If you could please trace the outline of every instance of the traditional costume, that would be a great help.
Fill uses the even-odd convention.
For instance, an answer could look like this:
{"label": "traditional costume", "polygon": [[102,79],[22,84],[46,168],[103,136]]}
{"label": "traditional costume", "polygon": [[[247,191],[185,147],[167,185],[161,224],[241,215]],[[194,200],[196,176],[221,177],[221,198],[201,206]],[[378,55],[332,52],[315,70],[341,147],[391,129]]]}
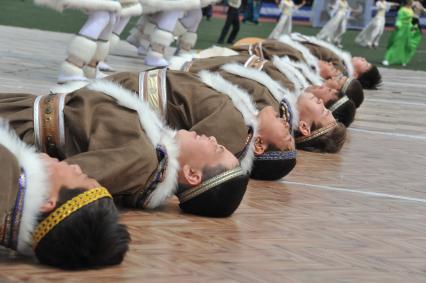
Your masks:
{"label": "traditional costume", "polygon": [[140,0],[144,9],[144,17],[138,21],[137,28],[132,30],[131,35],[128,39],[130,43],[138,47],[138,52],[144,56],[146,53],[145,64],[152,66],[164,66],[168,65],[165,55],[167,50],[173,42],[176,35],[179,39],[178,47],[183,52],[190,52],[195,45],[197,38],[196,32],[202,19],[202,14],[201,9],[206,6],[217,2],[217,0],[192,0],[186,1],[180,0],[176,1],[166,0],[157,1],[149,0]]}
{"label": "traditional costume", "polygon": [[355,39],[356,43],[362,46],[373,47],[378,47],[380,39],[383,33],[385,25],[385,15],[389,5],[390,4],[386,1],[377,0],[376,5],[376,13],[375,17],[371,20],[357,36]]}
{"label": "traditional costume", "polygon": [[317,35],[318,39],[324,40],[337,46],[341,48],[342,47],[341,43],[341,39],[342,35],[346,32],[347,20],[351,10],[347,0],[336,0],[336,1],[332,8],[330,20],[326,23]]}
{"label": "traditional costume", "polygon": [[389,39],[387,49],[383,63],[385,65],[399,64],[404,66],[408,64],[414,56],[417,48],[420,43],[421,38],[421,34],[420,30],[418,26],[413,26],[412,21],[414,13],[411,7],[404,6],[399,9],[395,25],[395,29],[392,33]]}
{"label": "traditional costume", "polygon": [[[85,248],[86,240],[91,240],[86,239],[76,244],[71,256],[66,246],[76,242],[71,243],[63,239],[63,233],[69,232],[75,213],[80,212],[89,205],[102,199],[112,199],[110,193],[104,188],[94,188],[78,194],[53,210],[47,217],[42,215],[41,209],[50,195],[51,186],[48,169],[40,154],[36,153],[34,148],[29,146],[20,140],[4,121],[0,120],[0,179],[2,192],[0,196],[1,213],[0,217],[2,221],[0,228],[0,245],[12,249],[25,256],[35,256],[43,263],[65,268],[87,268],[97,264],[91,264],[92,257],[96,257],[96,253],[88,252]],[[64,259],[58,259],[46,257],[46,248],[64,251],[61,255]],[[79,224],[90,233],[90,228],[85,227],[87,223],[83,220]],[[87,236],[89,238],[97,237],[95,233]],[[114,244],[111,238],[108,244]],[[83,252],[85,259],[80,256]],[[129,235],[125,232],[127,240]],[[115,218],[108,221],[113,222]],[[124,226],[120,228],[125,230]],[[127,252],[127,243],[125,248]]]}
{"label": "traditional costume", "polygon": [[[66,94],[54,94],[37,97],[25,94],[0,94],[0,115],[9,119],[21,139],[30,144],[35,144],[39,150],[67,161],[72,164],[78,164],[87,175],[94,178],[107,187],[118,203],[135,208],[153,208],[162,204],[172,195],[176,193],[176,185],[179,166],[178,161],[179,150],[174,132],[162,123],[146,103],[137,99],[133,94],[114,83],[106,81],[97,81],[84,88]],[[187,189],[191,194],[180,205],[185,211],[215,216],[226,216],[232,214],[239,204],[245,191],[247,182],[246,172],[238,167],[230,171],[225,172],[226,178],[222,179],[218,175],[216,185],[205,187],[203,182],[199,187]],[[206,197],[211,197],[210,201],[212,205],[222,202],[216,208],[209,206],[202,210]],[[235,196],[227,200],[220,199],[223,193]],[[228,188],[229,183],[234,187]]]}
{"label": "traditional costume", "polygon": [[[286,166],[280,165],[280,158],[285,161],[284,156],[292,156],[291,169],[295,166],[295,151],[290,154],[269,153],[254,157],[254,167],[252,171],[254,140],[257,133],[257,123],[255,115],[256,110],[243,90],[236,89],[221,77],[208,72],[201,73],[201,81],[197,76],[182,72],[168,71],[164,69],[144,72],[140,74],[132,73],[122,73],[114,75],[108,78],[139,94],[140,98],[149,102],[173,128],[194,130],[198,133],[216,137],[217,141],[228,148],[233,154],[239,158],[242,168],[252,172],[251,176],[260,179],[279,179],[289,172]],[[267,157],[275,162],[273,170],[267,173]],[[260,160],[266,161],[260,167]],[[160,85],[165,83],[168,87],[164,87]]]}
{"label": "traditional costume", "polygon": [[69,8],[82,10],[88,12],[89,16],[86,22],[72,41],[68,49],[68,54],[66,60],[61,64],[60,73],[58,77],[58,83],[64,83],[72,81],[81,81],[96,78],[98,74],[97,66],[100,61],[103,61],[108,54],[110,46],[110,39],[113,28],[121,11],[121,6],[119,2],[115,0],[93,0],[89,1],[71,0],[34,0],[36,4],[50,7],[58,11]]}
{"label": "traditional costume", "polygon": [[273,39],[277,39],[281,36],[286,34],[290,34],[292,31],[292,17],[293,11],[299,9],[304,3],[301,5],[295,5],[293,1],[291,0],[281,0],[279,7],[282,12],[282,13],[279,20],[277,24],[269,36],[269,38]]}
{"label": "traditional costume", "polygon": [[[294,74],[298,70],[289,70],[291,66],[283,62],[278,58],[274,58],[273,64],[266,60],[260,58],[255,55],[245,55],[243,54],[231,56],[221,56],[194,60],[181,64],[170,65],[172,67],[186,71],[197,73],[202,70],[219,71],[222,76],[246,91],[256,103],[256,108],[261,109],[267,105],[273,106],[277,111],[283,105],[282,100],[290,102],[289,111],[293,113],[293,122],[292,128],[296,129],[298,125],[297,111],[295,105],[296,95],[300,94],[296,87],[294,94],[289,93],[288,86],[298,86],[298,81]],[[328,130],[321,133],[325,134],[334,129],[329,127]],[[339,108],[343,106],[342,104],[336,105],[335,111]],[[289,75],[288,79],[285,73]],[[212,85],[213,89],[216,86]]]}

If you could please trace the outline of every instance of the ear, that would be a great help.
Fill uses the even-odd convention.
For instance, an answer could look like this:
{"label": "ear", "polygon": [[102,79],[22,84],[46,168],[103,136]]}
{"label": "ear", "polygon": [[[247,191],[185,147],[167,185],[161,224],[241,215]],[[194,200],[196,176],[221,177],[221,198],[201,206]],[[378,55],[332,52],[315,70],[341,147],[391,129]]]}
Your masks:
{"label": "ear", "polygon": [[46,200],[40,208],[40,212],[45,213],[46,213],[50,212],[54,210],[56,206],[57,200],[53,198],[50,198]]}
{"label": "ear", "polygon": [[267,148],[267,144],[264,142],[262,138],[258,136],[258,137],[255,138],[254,147],[254,152],[256,155],[260,155],[264,153],[265,152]]}
{"label": "ear", "polygon": [[187,183],[192,186],[195,186],[201,183],[202,177],[202,172],[201,170],[190,167],[188,164],[185,164],[182,169],[184,178]]}
{"label": "ear", "polygon": [[303,136],[309,136],[311,134],[310,127],[310,126],[306,121],[302,120],[299,123],[299,124],[298,128],[300,133],[302,133]]}

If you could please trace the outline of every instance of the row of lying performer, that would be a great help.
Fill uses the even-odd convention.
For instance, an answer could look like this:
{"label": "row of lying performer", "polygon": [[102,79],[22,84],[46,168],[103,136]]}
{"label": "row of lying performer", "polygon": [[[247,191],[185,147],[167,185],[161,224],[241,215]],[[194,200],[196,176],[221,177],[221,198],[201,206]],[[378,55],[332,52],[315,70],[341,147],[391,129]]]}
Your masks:
{"label": "row of lying performer", "polygon": [[[126,251],[129,236],[125,228],[117,223],[117,214],[109,194],[99,188],[99,183],[107,188],[118,204],[134,208],[153,208],[162,204],[172,195],[177,194],[183,211],[206,216],[228,216],[236,210],[245,192],[249,176],[248,172],[254,161],[253,176],[264,179],[276,179],[287,174],[295,165],[294,141],[290,134],[291,109],[287,103],[280,106],[281,114],[277,116],[271,107],[265,107],[257,116],[249,114],[256,111],[250,101],[244,102],[246,109],[237,110],[232,100],[241,102],[245,98],[225,96],[202,83],[195,75],[182,72],[167,71],[163,69],[136,74],[121,73],[109,78],[139,93],[140,97],[110,81],[98,81],[86,87],[67,94],[52,94],[44,96],[21,94],[0,94],[0,115],[8,119],[17,136],[13,135],[3,124],[0,142],[2,149],[2,165],[10,170],[1,170],[3,188],[2,203],[9,208],[1,229],[2,244],[25,254],[35,253],[41,262],[67,268],[87,267],[119,263]],[[197,129],[203,136],[187,130],[174,131],[167,127],[144,100],[147,95],[152,95],[156,85],[167,90],[167,96],[160,96],[167,105],[167,121],[175,127]],[[38,150],[78,167],[71,170],[70,166],[42,156],[18,141],[18,137]],[[103,214],[105,209],[112,212],[98,223],[106,229],[94,234],[93,218]],[[231,148],[232,152],[221,145],[209,134],[214,134]],[[117,249],[105,251],[104,245],[116,246],[110,242],[117,242]],[[97,189],[94,196],[85,194],[88,188]],[[50,182],[45,178],[60,174]],[[76,225],[82,227],[78,232],[72,229]],[[89,254],[86,248],[89,244],[93,248]],[[88,179],[81,171],[97,180]],[[77,189],[70,194],[64,189]],[[112,233],[117,237],[102,238]],[[51,169],[55,164],[61,168]]]}
{"label": "row of lying performer", "polygon": [[[118,217],[110,193],[118,204],[134,208],[153,208],[163,204],[171,195],[178,195],[182,210],[198,215],[222,217],[231,215],[237,208],[244,195],[250,174],[253,178],[270,180],[282,178],[295,166],[296,156],[293,133],[297,133],[296,144],[300,148],[316,151],[338,152],[343,144],[345,136],[345,127],[336,121],[321,101],[310,92],[302,91],[296,95],[294,87],[296,80],[279,75],[279,67],[255,56],[239,54],[233,64],[223,65],[223,57],[192,61],[186,72],[161,70],[152,70],[138,74],[122,73],[112,76],[106,81],[97,81],[79,90],[36,97],[24,94],[0,94],[0,115],[9,120],[20,139],[53,157],[75,165],[70,166],[38,154],[23,144],[3,124],[0,142],[3,165],[10,169],[1,174],[6,193],[1,197],[3,207],[9,207],[0,233],[2,244],[25,254],[35,254],[41,262],[65,268],[77,268],[116,264],[121,262],[128,246],[129,236],[124,226],[118,223]],[[110,213],[97,222],[106,230],[94,234],[93,219],[105,214],[105,208]],[[340,99],[334,111],[353,102]],[[216,73],[206,71],[196,72],[197,65],[202,69],[204,65]],[[45,174],[56,176],[51,171],[61,176],[47,181]],[[77,232],[70,229],[76,225],[84,227]],[[89,254],[85,247],[96,247]],[[105,249],[106,245],[118,247],[115,249]],[[108,188],[109,192],[100,187],[99,183]],[[259,63],[263,70],[254,69]],[[168,127],[183,129],[176,132]],[[71,178],[65,178],[67,169]],[[88,179],[86,174],[98,180]],[[50,249],[53,244],[58,248]]]}

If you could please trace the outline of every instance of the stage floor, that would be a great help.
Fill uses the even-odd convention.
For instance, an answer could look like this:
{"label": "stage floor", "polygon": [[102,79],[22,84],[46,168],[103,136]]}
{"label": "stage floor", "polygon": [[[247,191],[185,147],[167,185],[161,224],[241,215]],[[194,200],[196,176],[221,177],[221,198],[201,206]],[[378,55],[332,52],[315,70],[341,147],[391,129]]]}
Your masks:
{"label": "stage floor", "polygon": [[[35,264],[15,256],[4,249],[0,249],[0,282],[82,282],[307,282],[311,283],[348,282],[426,282],[426,189],[425,182],[426,154],[426,98],[424,90],[426,72],[382,69],[384,84],[380,91],[366,91],[366,100],[357,113],[356,120],[348,131],[348,139],[341,153],[333,155],[299,152],[297,167],[283,181],[269,182],[251,181],[246,195],[240,207],[232,217],[225,219],[211,219],[186,215],[180,212],[175,198],[163,208],[153,211],[123,211],[122,216],[132,235],[130,251],[121,266],[99,270],[69,273]],[[55,82],[60,64],[65,57],[65,49],[72,35],[51,32],[0,26],[0,92],[47,93]],[[107,61],[119,71],[139,71],[144,69],[143,61],[131,46],[122,41]]]}

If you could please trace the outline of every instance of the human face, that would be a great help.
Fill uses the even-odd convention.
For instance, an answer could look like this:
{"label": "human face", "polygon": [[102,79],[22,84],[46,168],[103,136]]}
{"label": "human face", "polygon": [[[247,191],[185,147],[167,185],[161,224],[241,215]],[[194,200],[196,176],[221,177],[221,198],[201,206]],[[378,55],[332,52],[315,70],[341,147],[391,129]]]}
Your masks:
{"label": "human face", "polygon": [[312,86],[308,88],[308,91],[314,94],[317,98],[322,99],[323,103],[326,105],[328,105],[328,103],[336,101],[338,98],[338,94],[337,96],[338,91],[337,89],[331,88],[324,85],[320,86]]}
{"label": "human face", "polygon": [[322,99],[318,98],[310,92],[304,92],[298,99],[298,106],[300,121],[304,121],[311,127],[312,124],[318,125],[319,127],[323,127],[335,121],[335,119],[332,114],[324,105]]}
{"label": "human face", "polygon": [[179,130],[176,135],[180,148],[180,152],[179,161],[182,168],[186,164],[197,170],[203,170],[206,166],[213,167],[221,165],[228,169],[236,167],[239,163],[237,158],[228,150],[222,145],[218,144],[215,137],[208,137],[204,135],[198,135],[195,131]]}
{"label": "human face", "polygon": [[63,189],[73,189],[77,188],[84,189],[90,189],[100,187],[99,183],[82,172],[81,168],[77,165],[70,165],[64,161],[59,162],[56,158],[52,158],[45,154],[40,154],[41,158],[46,166],[51,187],[49,192],[49,196],[47,196],[47,200],[43,210],[45,211],[49,211],[55,207],[58,199],[60,190]]}
{"label": "human face", "polygon": [[294,143],[294,139],[290,132],[289,122],[284,118],[280,117],[279,113],[274,110],[272,106],[267,106],[262,109],[259,113],[258,117],[259,127],[259,134],[263,139],[265,143],[273,145],[280,150],[294,150],[295,146]]}
{"label": "human face", "polygon": [[340,91],[345,83],[347,79],[347,77],[343,76],[339,77],[338,79],[338,77],[332,78],[329,79],[324,82],[324,86],[328,87],[329,88],[334,89],[338,91]]}
{"label": "human face", "polygon": [[341,74],[341,72],[335,68],[335,67],[332,63],[320,60],[318,65],[320,70],[320,76],[324,79],[328,79],[342,75]]}
{"label": "human face", "polygon": [[358,77],[362,74],[366,72],[370,69],[372,65],[366,59],[362,57],[353,57],[352,59],[352,63],[356,77]]}

